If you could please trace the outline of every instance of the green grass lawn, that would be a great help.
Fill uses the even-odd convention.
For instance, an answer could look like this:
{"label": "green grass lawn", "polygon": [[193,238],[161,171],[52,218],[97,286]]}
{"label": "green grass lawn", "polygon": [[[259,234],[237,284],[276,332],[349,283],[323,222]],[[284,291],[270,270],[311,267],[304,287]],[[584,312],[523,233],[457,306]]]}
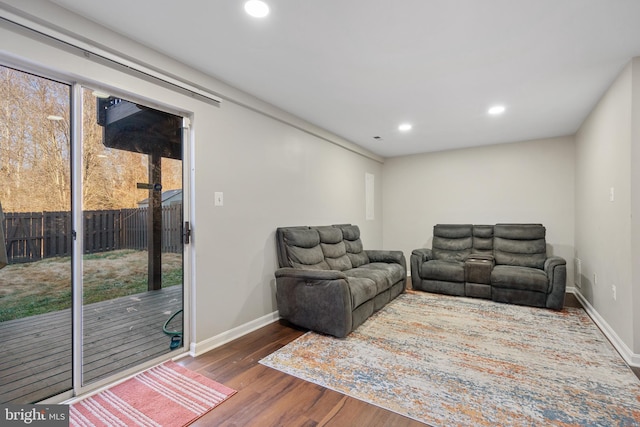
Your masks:
{"label": "green grass lawn", "polygon": [[[71,308],[71,259],[67,257],[60,257],[30,263],[9,265],[0,270],[0,322]],[[85,255],[83,259],[83,304],[89,304],[147,291],[147,251],[120,250],[109,252]],[[163,254],[162,277],[162,287],[176,286],[183,283],[181,254]]]}

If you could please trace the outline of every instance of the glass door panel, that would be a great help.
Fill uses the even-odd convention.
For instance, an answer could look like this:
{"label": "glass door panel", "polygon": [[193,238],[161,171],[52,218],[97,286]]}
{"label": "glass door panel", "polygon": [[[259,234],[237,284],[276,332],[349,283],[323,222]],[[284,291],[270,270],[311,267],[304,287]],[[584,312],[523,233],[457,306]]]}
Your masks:
{"label": "glass door panel", "polygon": [[0,343],[0,403],[33,403],[72,389],[72,315],[71,311],[72,269],[70,114],[71,89],[69,85],[5,67],[0,66]]}
{"label": "glass door panel", "polygon": [[85,88],[83,92],[82,179],[83,240],[82,280],[83,284],[82,384],[84,385],[168,353],[182,346],[183,261],[182,224],[182,118],[120,98],[107,96]]}

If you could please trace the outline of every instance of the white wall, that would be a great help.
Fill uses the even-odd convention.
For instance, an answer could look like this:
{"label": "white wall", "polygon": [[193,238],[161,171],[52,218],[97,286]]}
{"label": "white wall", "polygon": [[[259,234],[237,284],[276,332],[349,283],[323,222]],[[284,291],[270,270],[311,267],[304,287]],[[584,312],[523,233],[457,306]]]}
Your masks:
{"label": "white wall", "polygon": [[[355,145],[208,76],[204,75],[42,0],[27,2],[8,0],[16,10],[1,11],[5,17],[14,14],[29,21],[33,14],[47,28],[48,19],[65,35],[79,36],[86,43],[94,43],[131,58],[136,58],[174,75],[182,76],[218,94],[223,100],[220,108],[96,63],[73,51],[56,47],[24,32],[0,25],[0,61],[24,68],[53,73],[71,81],[90,82],[183,112],[192,117],[192,182],[190,218],[193,230],[193,240],[185,268],[192,272],[192,326],[195,331],[191,347],[200,351],[243,332],[272,315],[276,308],[274,296],[274,272],[277,266],[274,237],[276,226],[319,225],[348,222],[360,225],[365,248],[382,248],[382,159]],[[375,174],[375,220],[365,220],[365,173]],[[214,194],[218,191],[224,192],[224,207],[214,207]]]}
{"label": "white wall", "polygon": [[640,354],[640,57],[635,57],[632,62],[632,103],[631,126],[631,154],[630,158],[631,170],[631,276],[632,307],[634,320],[633,325],[633,353]]}
{"label": "white wall", "polygon": [[[640,349],[640,341],[634,344],[633,325],[634,308],[633,301],[639,291],[632,288],[632,252],[631,215],[632,183],[631,177],[632,123],[633,101],[640,102],[640,97],[633,98],[632,86],[639,70],[633,70],[630,63],[608,90],[582,125],[576,135],[576,256],[582,260],[582,285],[580,292],[621,340],[637,354]],[[610,201],[610,190],[614,188],[614,201]],[[616,285],[616,299],[613,298],[612,285]],[[638,137],[636,124],[636,151]],[[634,186],[637,193],[639,184]]]}
{"label": "white wall", "polygon": [[[382,164],[351,152],[294,128],[232,103],[226,103],[211,119],[211,133],[207,132],[206,140],[198,143],[196,161],[196,199],[197,227],[195,231],[197,252],[197,336],[199,341],[251,321],[276,309],[274,271],[277,267],[274,234],[277,226],[318,225],[350,222],[360,226],[365,246],[372,249],[382,247],[381,228],[381,187],[376,183],[376,220],[365,221],[365,172],[373,173],[380,182]],[[214,207],[213,191],[224,191],[224,207]]]}
{"label": "white wall", "polygon": [[564,257],[567,261],[568,287],[573,285],[574,199],[574,141],[572,137],[557,138],[497,145],[387,159],[384,165],[383,206],[383,238],[386,249],[402,249],[408,259],[414,248],[431,247],[433,225],[441,223],[493,224],[503,222],[529,222],[542,223],[547,229],[547,240],[551,253]]}

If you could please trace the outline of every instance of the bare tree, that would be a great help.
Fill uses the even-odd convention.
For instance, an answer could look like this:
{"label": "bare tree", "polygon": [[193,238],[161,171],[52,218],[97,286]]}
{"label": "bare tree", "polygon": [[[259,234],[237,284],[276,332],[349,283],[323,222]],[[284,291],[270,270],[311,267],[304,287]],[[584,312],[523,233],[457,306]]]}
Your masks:
{"label": "bare tree", "polygon": [[[70,85],[0,66],[0,200],[6,212],[51,211],[67,211],[71,209],[71,138]],[[103,128],[96,123],[96,99],[88,88],[83,93],[82,142],[82,156],[83,210],[94,210],[136,208],[139,201],[148,197],[148,192],[137,188],[135,184],[148,181],[148,155],[105,147],[103,143]],[[163,158],[163,188],[168,190],[182,188],[182,161]]]}
{"label": "bare tree", "polygon": [[0,88],[2,107],[0,119],[1,130],[0,135],[0,198],[6,211],[70,210],[70,143],[68,126],[70,114],[69,107],[69,86],[64,84],[0,66]]}

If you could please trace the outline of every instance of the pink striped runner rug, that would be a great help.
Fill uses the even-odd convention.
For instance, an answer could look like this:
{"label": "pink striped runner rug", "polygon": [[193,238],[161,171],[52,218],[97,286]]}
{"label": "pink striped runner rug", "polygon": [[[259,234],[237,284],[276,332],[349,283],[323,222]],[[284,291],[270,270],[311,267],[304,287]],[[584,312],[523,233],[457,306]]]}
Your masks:
{"label": "pink striped runner rug", "polygon": [[153,426],[162,427],[185,426],[190,424],[236,393],[236,391],[173,362],[167,362],[139,374],[124,382],[73,404],[70,408],[70,425],[79,427],[100,426]]}

